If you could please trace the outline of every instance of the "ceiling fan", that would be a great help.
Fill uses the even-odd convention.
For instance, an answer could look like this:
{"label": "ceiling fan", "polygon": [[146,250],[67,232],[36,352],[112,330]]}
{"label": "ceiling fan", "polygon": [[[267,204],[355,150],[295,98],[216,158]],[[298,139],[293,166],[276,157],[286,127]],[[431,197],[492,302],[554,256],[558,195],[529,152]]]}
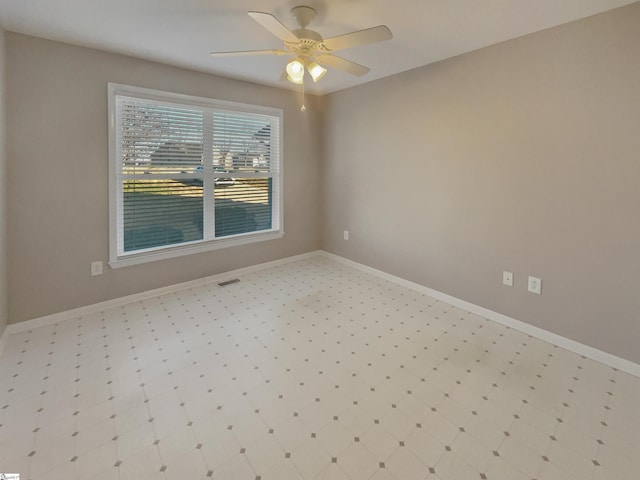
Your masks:
{"label": "ceiling fan", "polygon": [[387,26],[382,25],[325,39],[317,32],[306,27],[316,18],[317,13],[313,8],[306,6],[298,6],[291,9],[291,13],[295,19],[299,28],[292,31],[271,14],[262,12],[250,11],[248,15],[277,37],[282,40],[284,44],[282,49],[244,51],[214,52],[210,54],[216,57],[259,55],[288,55],[292,57],[286,66],[281,79],[297,84],[304,84],[305,69],[315,83],[320,80],[328,70],[324,67],[335,68],[357,76],[362,76],[369,72],[369,68],[336,55],[333,52],[390,39],[394,36]]}

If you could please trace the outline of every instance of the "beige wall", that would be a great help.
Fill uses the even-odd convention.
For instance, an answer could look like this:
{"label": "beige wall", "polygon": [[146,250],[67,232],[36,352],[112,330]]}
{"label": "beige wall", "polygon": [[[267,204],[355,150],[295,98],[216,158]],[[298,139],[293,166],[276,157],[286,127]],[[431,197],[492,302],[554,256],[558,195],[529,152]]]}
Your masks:
{"label": "beige wall", "polygon": [[[7,33],[8,110],[9,238],[9,322],[13,323],[105,300],[314,250],[319,248],[319,146],[317,109],[309,107],[303,115],[299,110],[298,96],[291,92],[218,77],[121,56],[11,33]],[[108,261],[108,154],[107,131],[107,81],[181,93],[282,108],[284,112],[284,235],[283,239],[112,270],[106,266],[103,276],[90,277],[90,262],[96,260]]]}
{"label": "beige wall", "polygon": [[[640,18],[640,2],[623,8],[473,52],[443,62],[330,95],[326,106],[323,179],[325,249],[625,358],[640,363]],[[526,292],[526,275],[539,276],[543,280],[541,297]],[[512,289],[501,285],[502,269],[515,273],[515,285]],[[343,230],[350,230],[350,241],[343,241]]]}
{"label": "beige wall", "polygon": [[7,324],[7,315],[8,311],[7,302],[7,292],[8,288],[7,283],[7,251],[6,247],[7,241],[7,224],[6,195],[7,183],[5,145],[5,108],[6,96],[5,67],[5,31],[0,27],[0,337],[3,333]]}

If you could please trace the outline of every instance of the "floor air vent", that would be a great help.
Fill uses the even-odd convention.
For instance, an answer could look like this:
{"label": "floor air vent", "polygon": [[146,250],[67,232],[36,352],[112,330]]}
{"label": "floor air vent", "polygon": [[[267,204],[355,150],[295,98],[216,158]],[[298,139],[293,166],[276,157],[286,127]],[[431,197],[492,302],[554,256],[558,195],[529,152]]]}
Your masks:
{"label": "floor air vent", "polygon": [[232,284],[237,283],[241,280],[237,279],[232,279],[218,283],[218,287],[219,286],[223,287]]}

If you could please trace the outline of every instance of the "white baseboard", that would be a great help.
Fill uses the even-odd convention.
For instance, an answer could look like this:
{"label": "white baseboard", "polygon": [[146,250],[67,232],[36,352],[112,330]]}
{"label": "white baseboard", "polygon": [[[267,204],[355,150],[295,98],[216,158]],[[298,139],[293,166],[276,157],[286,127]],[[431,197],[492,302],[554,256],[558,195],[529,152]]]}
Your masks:
{"label": "white baseboard", "polygon": [[2,351],[2,338],[6,342],[6,336],[13,334],[28,331],[34,328],[53,324],[73,318],[91,314],[151,298],[210,283],[216,283],[245,274],[288,263],[313,257],[320,255],[320,250],[306,253],[234,270],[198,279],[155,289],[81,307],[8,325],[0,341],[0,355]]}
{"label": "white baseboard", "polygon": [[249,273],[317,256],[323,256],[421,293],[514,329],[629,374],[640,377],[640,365],[630,361],[540,328],[432,289],[345,258],[322,250],[307,253],[239,269],[215,275],[110,300],[9,325],[0,337],[0,356],[7,343],[9,335],[30,330],[42,326],[49,325],[73,318],[98,312],[185,289],[211,283],[215,283]]}
{"label": "white baseboard", "polygon": [[629,374],[640,377],[640,364],[636,363],[573,340],[482,307],[404,279],[322,250],[320,254],[362,271],[379,277],[421,293],[428,295],[436,299],[504,325],[580,355]]}

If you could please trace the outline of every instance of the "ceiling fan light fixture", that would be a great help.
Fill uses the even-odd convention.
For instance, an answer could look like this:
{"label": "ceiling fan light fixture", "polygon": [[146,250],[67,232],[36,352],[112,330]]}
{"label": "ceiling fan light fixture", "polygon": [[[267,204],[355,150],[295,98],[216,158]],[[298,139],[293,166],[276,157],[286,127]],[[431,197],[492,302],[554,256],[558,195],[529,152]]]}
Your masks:
{"label": "ceiling fan light fixture", "polygon": [[293,83],[299,84],[303,83],[304,73],[304,64],[300,59],[296,58],[287,63],[286,70],[288,75],[287,79]]}
{"label": "ceiling fan light fixture", "polygon": [[315,82],[319,81],[327,72],[327,69],[323,67],[314,61],[307,65],[307,69],[313,80]]}
{"label": "ceiling fan light fixture", "polygon": [[291,82],[291,83],[298,84],[298,85],[303,84],[303,76],[297,77],[295,77],[287,76],[287,80]]}

